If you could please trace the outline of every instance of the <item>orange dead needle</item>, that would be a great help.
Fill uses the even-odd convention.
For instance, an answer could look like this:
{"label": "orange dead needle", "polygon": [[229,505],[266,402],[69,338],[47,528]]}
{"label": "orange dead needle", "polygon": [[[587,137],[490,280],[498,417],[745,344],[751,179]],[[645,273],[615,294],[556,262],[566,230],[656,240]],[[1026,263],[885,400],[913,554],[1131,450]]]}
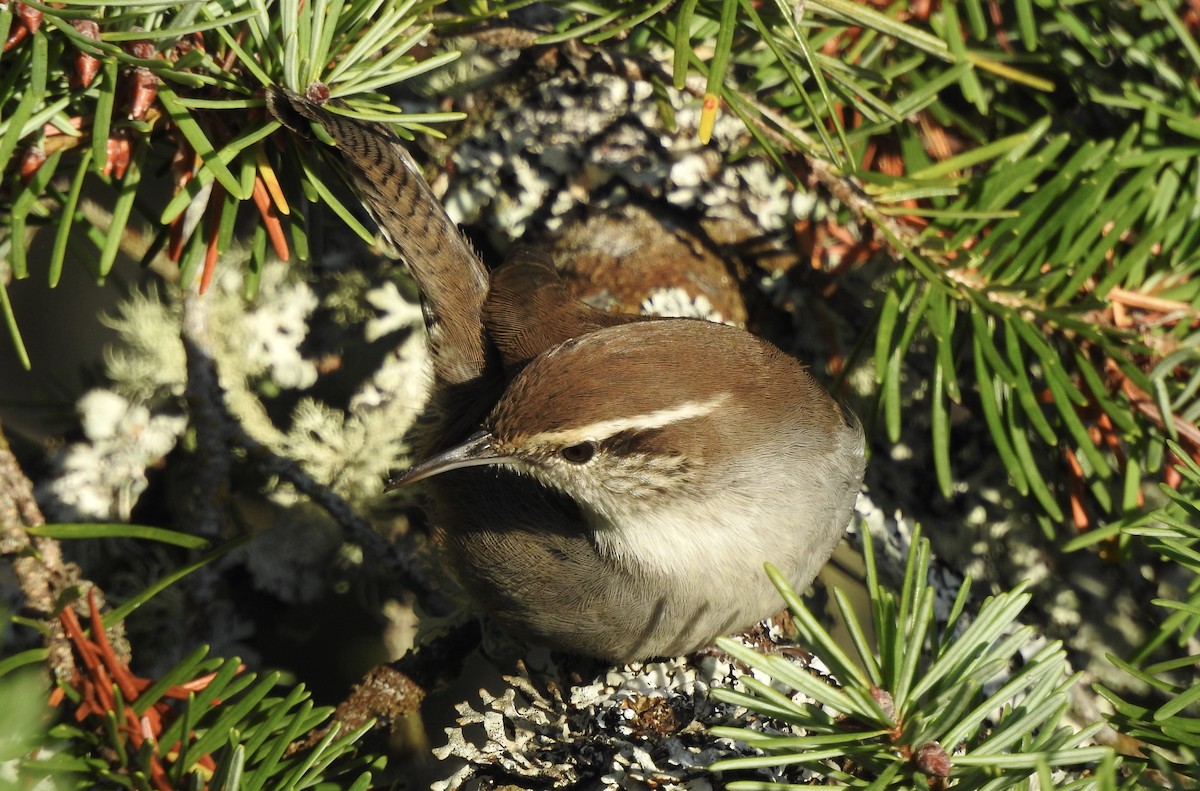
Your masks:
{"label": "orange dead needle", "polygon": [[702,109],[698,131],[698,136],[702,144],[708,144],[711,138],[719,105],[719,98],[714,94],[706,93],[703,100]]}

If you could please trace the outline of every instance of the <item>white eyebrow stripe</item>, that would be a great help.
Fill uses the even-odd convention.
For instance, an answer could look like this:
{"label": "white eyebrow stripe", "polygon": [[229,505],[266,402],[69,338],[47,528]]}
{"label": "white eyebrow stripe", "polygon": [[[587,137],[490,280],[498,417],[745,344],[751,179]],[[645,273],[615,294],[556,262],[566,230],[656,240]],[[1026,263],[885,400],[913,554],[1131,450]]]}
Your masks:
{"label": "white eyebrow stripe", "polygon": [[600,421],[580,427],[542,433],[533,438],[537,441],[568,446],[587,441],[599,442],[627,430],[649,430],[666,426],[679,422],[709,415],[728,400],[730,393],[724,392],[705,401],[688,401],[678,406],[629,417]]}

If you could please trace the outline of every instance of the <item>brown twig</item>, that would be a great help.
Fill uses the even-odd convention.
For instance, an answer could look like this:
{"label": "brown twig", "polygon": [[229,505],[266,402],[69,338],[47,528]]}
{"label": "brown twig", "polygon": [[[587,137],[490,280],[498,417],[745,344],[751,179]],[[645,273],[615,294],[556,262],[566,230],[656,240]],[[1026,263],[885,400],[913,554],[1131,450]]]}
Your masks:
{"label": "brown twig", "polygon": [[1200,450],[1200,427],[1177,415],[1164,416],[1151,396],[1126,377],[1122,377],[1121,387],[1123,392],[1137,410],[1150,419],[1162,429],[1167,430],[1168,419],[1178,435],[1189,443],[1195,449]]}
{"label": "brown twig", "polygon": [[64,590],[80,583],[78,567],[64,562],[59,543],[55,539],[29,536],[27,528],[43,525],[45,520],[33,497],[32,484],[22,471],[10,450],[5,436],[0,429],[0,555],[10,559],[27,608],[45,622],[49,667],[58,679],[69,677],[77,671],[68,638],[62,626],[55,617],[56,604]]}
{"label": "brown twig", "polygon": [[200,464],[200,471],[193,485],[194,531],[201,536],[214,537],[220,534],[222,507],[229,499],[231,459],[230,427],[232,422],[224,403],[224,395],[211,349],[212,344],[209,328],[209,303],[190,289],[183,294],[181,333],[187,364],[186,396],[189,404],[190,422],[196,433],[196,455]]}

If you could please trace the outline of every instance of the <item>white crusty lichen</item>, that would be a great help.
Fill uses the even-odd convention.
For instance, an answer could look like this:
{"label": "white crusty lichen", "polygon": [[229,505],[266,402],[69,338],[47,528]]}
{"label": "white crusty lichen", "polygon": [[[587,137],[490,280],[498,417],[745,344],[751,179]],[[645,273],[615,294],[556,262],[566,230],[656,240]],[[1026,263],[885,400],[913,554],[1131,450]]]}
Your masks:
{"label": "white crusty lichen", "polygon": [[[576,209],[595,211],[627,203],[632,198],[660,198],[705,220],[729,220],[769,231],[784,231],[814,208],[811,198],[801,198],[783,173],[762,159],[744,158],[729,163],[722,154],[746,145],[749,137],[743,122],[733,113],[718,114],[710,147],[699,143],[700,100],[668,86],[658,90],[646,79],[596,71],[580,74],[566,69],[513,95],[498,94],[494,111],[482,115],[488,125],[462,140],[452,152],[456,175],[443,200],[455,222],[484,225],[494,244],[503,249],[532,229],[553,234]],[[664,123],[664,114],[671,114],[673,123]]]}
{"label": "white crusty lichen", "polygon": [[173,449],[186,426],[186,418],[179,414],[154,413],[144,404],[131,401],[118,393],[105,389],[93,389],[84,395],[77,404],[85,440],[68,444],[51,460],[55,473],[38,484],[37,496],[48,516],[59,521],[128,521],[133,507],[148,485],[147,470]]}
{"label": "white crusty lichen", "polygon": [[388,281],[366,292],[364,296],[366,301],[375,310],[375,315],[366,322],[364,334],[367,341],[374,342],[387,335],[400,330],[409,330],[423,325],[423,313],[418,303],[405,297],[395,282]]}
{"label": "white crusty lichen", "polygon": [[[721,787],[707,766],[721,759],[762,754],[753,748],[710,734],[714,725],[740,727],[778,735],[801,735],[796,729],[738,706],[714,700],[709,693],[716,688],[741,689],[740,680],[748,671],[765,684],[772,680],[716,652],[708,655],[632,664],[606,671],[590,681],[562,689],[555,673],[532,673],[522,664],[517,675],[504,677],[508,685],[498,696],[481,689],[479,707],[467,702],[458,704],[458,726],[446,729],[448,744],[433,751],[438,758],[461,764],[450,777],[431,786],[436,791],[453,791],[460,788],[515,788],[582,787],[601,789],[655,788],[670,791],[698,791]],[[771,782],[805,782],[812,774],[798,765],[759,771],[755,779]],[[767,651],[781,643],[777,630],[769,629],[741,639]],[[822,665],[787,652],[806,671],[828,678]],[[775,684],[798,703],[812,703],[809,699]]]}
{"label": "white crusty lichen", "polygon": [[697,318],[717,323],[727,323],[726,319],[712,304],[704,294],[693,296],[681,287],[652,289],[640,305],[641,312],[649,315],[672,318]]}
{"label": "white crusty lichen", "polygon": [[216,343],[222,381],[227,387],[238,388],[240,383],[265,378],[277,388],[291,390],[308,388],[316,381],[318,374],[316,363],[302,352],[301,345],[308,333],[310,318],[319,305],[319,298],[308,283],[296,275],[296,270],[280,263],[264,266],[255,300],[249,301],[240,298],[243,287],[243,266],[228,266],[221,272],[219,295],[213,299],[210,326]]}

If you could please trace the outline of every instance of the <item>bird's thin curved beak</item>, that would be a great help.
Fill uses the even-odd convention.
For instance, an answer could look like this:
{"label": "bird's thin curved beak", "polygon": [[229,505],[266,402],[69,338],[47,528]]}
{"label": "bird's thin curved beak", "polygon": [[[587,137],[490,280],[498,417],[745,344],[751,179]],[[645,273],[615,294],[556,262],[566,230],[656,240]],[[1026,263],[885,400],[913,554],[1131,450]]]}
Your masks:
{"label": "bird's thin curved beak", "polygon": [[513,457],[501,454],[493,445],[493,436],[488,431],[481,431],[474,434],[461,444],[436,455],[412,467],[401,475],[389,481],[385,490],[391,491],[408,484],[448,471],[467,467],[508,463],[516,460]]}

